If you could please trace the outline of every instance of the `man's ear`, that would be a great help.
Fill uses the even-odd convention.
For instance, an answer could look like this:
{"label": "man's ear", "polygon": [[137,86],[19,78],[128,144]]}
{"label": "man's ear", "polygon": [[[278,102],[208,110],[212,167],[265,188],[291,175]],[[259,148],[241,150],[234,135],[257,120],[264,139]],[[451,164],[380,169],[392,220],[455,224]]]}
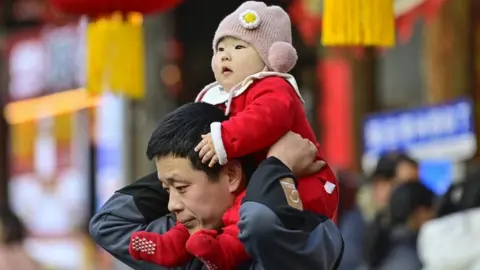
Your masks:
{"label": "man's ear", "polygon": [[244,187],[244,183],[243,174],[241,163],[235,160],[230,160],[227,164],[223,166],[221,172],[226,179],[228,180],[228,184],[229,192],[234,193],[241,191]]}

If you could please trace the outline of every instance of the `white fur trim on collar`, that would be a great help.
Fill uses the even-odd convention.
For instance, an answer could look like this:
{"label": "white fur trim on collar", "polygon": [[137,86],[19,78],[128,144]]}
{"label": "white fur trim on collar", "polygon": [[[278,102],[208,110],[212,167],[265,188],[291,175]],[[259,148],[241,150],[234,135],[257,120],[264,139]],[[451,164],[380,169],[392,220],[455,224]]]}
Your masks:
{"label": "white fur trim on collar", "polygon": [[[299,98],[304,102],[295,79],[292,75],[284,73],[273,72],[265,71],[260,72],[250,76],[233,88],[232,91],[235,91],[233,97],[239,96],[245,92],[252,83],[256,80],[261,79],[266,77],[275,76],[281,77],[287,80],[291,84]],[[196,102],[203,102],[215,105],[223,104],[228,101],[229,93],[224,90],[223,89],[218,82],[213,82],[205,87],[196,98]]]}

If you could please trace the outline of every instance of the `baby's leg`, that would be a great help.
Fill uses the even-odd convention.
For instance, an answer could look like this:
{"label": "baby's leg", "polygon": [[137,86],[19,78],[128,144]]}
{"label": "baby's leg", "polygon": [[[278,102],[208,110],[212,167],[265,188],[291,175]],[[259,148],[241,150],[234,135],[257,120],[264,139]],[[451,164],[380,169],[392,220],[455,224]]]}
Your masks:
{"label": "baby's leg", "polygon": [[[239,218],[239,204],[236,204],[224,214],[223,219],[225,226],[222,234],[218,234],[217,231],[211,230],[202,230],[193,234],[187,242],[186,248],[189,252],[203,261],[209,270],[217,269],[226,270],[233,270],[238,269],[239,266],[250,258],[238,236],[240,231],[237,225]],[[241,202],[241,197],[237,199]]]}
{"label": "baby's leg", "polygon": [[327,216],[331,219],[334,220],[337,211],[339,200],[339,190],[337,181],[335,175],[327,165],[319,172],[310,176],[300,178],[298,181],[297,189],[302,200],[304,209]]}
{"label": "baby's leg", "polygon": [[182,266],[189,262],[194,257],[188,253],[185,247],[186,243],[190,236],[188,229],[179,222],[177,225],[164,234],[155,233],[143,231],[136,232],[132,234],[129,248],[129,252],[134,259],[145,261],[156,264],[160,266],[171,268],[175,267]]}

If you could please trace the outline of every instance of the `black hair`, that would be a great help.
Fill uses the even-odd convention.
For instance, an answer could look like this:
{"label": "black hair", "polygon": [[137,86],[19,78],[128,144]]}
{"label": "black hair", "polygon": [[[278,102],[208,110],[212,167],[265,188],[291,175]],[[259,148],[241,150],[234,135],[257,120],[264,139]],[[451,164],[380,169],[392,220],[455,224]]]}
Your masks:
{"label": "black hair", "polygon": [[372,180],[374,181],[378,180],[387,181],[391,181],[395,179],[396,174],[396,170],[399,163],[404,162],[409,164],[417,168],[419,166],[417,161],[405,153],[393,151],[391,152],[387,152],[382,154],[379,159],[377,163],[376,167],[372,175]]}
{"label": "black hair", "polygon": [[396,156],[397,162],[397,164],[401,162],[404,162],[416,168],[420,167],[419,166],[418,161],[413,158],[405,153],[400,153]]}
{"label": "black hair", "polygon": [[382,154],[381,154],[377,162],[376,167],[373,173],[372,178],[373,181],[381,180],[384,181],[390,181],[394,179],[396,172],[397,161],[396,156],[396,152],[387,152]]}
{"label": "black hair", "polygon": [[[214,122],[222,122],[228,119],[223,110],[213,105],[205,103],[187,103],[168,114],[158,126],[153,133],[148,143],[146,156],[151,160],[156,157],[175,156],[173,157],[187,158],[190,162],[193,168],[204,171],[210,179],[214,180],[218,178],[221,167],[218,163],[211,167],[206,164],[202,163],[199,157],[199,153],[194,151],[195,146],[201,141],[201,135],[206,134],[210,132],[210,124]],[[242,163],[242,168],[248,179],[252,174],[255,167],[250,157],[245,157],[238,160]]]}
{"label": "black hair", "polygon": [[433,207],[435,198],[435,194],[427,187],[419,181],[415,181],[399,185],[396,189],[393,190],[390,200],[389,207],[390,221],[392,226],[406,223],[409,218],[414,211],[420,207]]}
{"label": "black hair", "polygon": [[2,244],[9,245],[17,244],[21,244],[24,240],[26,238],[27,232],[22,222],[18,216],[6,205],[2,205],[0,208],[0,228],[1,232],[0,233]]}
{"label": "black hair", "polygon": [[388,208],[386,211],[382,211],[376,216],[367,233],[366,244],[366,257],[370,267],[375,268],[379,266],[388,254],[390,247],[390,233],[392,228],[396,226],[405,224],[414,212],[421,207],[433,208],[435,200],[435,196],[434,193],[419,181],[418,181],[401,184],[392,192]]}

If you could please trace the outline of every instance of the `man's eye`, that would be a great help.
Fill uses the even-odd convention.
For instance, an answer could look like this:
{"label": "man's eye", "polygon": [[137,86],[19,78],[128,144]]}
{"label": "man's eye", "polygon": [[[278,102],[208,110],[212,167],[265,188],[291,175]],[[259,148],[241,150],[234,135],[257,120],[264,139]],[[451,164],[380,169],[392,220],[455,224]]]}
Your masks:
{"label": "man's eye", "polygon": [[169,188],[167,187],[163,187],[165,191],[169,193]]}
{"label": "man's eye", "polygon": [[176,190],[180,193],[181,193],[185,192],[188,186],[178,186],[177,188],[176,186]]}
{"label": "man's eye", "polygon": [[237,45],[236,44],[235,49],[239,50],[237,49],[242,49],[246,47],[242,45]]}

